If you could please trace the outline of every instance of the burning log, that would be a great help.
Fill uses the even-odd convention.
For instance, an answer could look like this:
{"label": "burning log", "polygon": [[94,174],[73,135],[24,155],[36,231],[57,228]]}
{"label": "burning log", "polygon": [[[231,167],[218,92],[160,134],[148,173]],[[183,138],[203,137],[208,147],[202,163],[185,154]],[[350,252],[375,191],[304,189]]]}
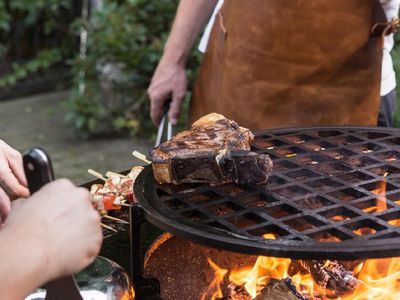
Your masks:
{"label": "burning log", "polygon": [[263,288],[261,292],[254,300],[306,300],[297,290],[290,278],[286,278],[281,280],[271,279],[269,283]]}
{"label": "burning log", "polygon": [[[271,279],[269,282],[261,291],[260,294],[253,300],[307,300],[297,290],[290,278],[286,278],[281,280]],[[244,286],[239,286],[232,283],[229,283],[225,289],[225,294],[223,298],[218,300],[249,300],[253,299],[250,295],[246,290]]]}
{"label": "burning log", "polygon": [[226,292],[224,298],[220,300],[250,300],[252,299],[250,295],[246,290],[244,286],[240,286],[236,285],[233,283],[229,283],[226,289]]}
{"label": "burning log", "polygon": [[299,260],[295,261],[292,261],[289,271],[289,275],[294,275],[300,271],[301,273],[308,272],[319,286],[326,291],[327,295],[337,297],[353,292],[357,288],[358,282],[357,278],[354,277],[352,272],[348,270],[341,264],[337,261],[307,260]]}

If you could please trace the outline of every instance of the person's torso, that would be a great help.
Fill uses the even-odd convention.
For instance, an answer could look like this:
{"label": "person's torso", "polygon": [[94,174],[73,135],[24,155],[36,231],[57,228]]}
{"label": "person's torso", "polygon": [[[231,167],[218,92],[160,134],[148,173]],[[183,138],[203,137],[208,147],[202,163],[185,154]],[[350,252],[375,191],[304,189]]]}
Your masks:
{"label": "person's torso", "polygon": [[[394,71],[393,66],[392,58],[390,54],[393,48],[394,44],[394,40],[393,35],[390,35],[385,38],[382,67],[382,76],[381,91],[381,95],[385,95],[395,88],[396,84],[396,80]],[[219,0],[216,6],[213,14],[208,23],[200,42],[199,46],[199,50],[204,53],[206,50],[211,30],[214,23],[216,14],[221,8],[223,6],[224,0]],[[400,0],[379,0],[382,5],[385,12],[388,20],[392,20],[398,16],[400,5]],[[242,20],[236,20],[239,22]]]}

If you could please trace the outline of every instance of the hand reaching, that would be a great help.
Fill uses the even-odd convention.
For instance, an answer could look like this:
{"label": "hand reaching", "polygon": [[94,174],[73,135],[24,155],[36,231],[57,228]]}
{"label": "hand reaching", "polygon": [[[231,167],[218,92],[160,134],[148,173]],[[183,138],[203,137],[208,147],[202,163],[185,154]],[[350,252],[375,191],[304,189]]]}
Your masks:
{"label": "hand reaching", "polygon": [[29,192],[27,185],[26,179],[23,168],[22,157],[20,153],[1,140],[0,141],[0,216],[1,220],[5,219],[10,209],[10,199],[13,200],[19,197],[29,197]]}
{"label": "hand reaching", "polygon": [[181,106],[187,91],[187,79],[185,69],[183,65],[172,63],[162,59],[159,64],[154,74],[149,87],[148,94],[150,99],[151,111],[150,115],[154,125],[158,126],[162,117],[163,110],[167,101],[171,99],[172,101],[170,105],[168,116],[172,125],[176,125],[180,116]]}

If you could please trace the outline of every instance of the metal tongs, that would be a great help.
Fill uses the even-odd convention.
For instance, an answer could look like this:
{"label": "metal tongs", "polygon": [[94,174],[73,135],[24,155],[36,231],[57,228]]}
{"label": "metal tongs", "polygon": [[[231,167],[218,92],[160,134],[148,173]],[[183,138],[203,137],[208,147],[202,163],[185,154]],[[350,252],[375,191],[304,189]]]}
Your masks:
{"label": "metal tongs", "polygon": [[[168,113],[170,101],[168,101],[164,111],[163,116],[159,125],[158,129],[157,138],[155,143],[155,147],[159,146],[161,143],[163,139],[165,131],[165,125],[166,121],[168,118]],[[173,134],[173,126],[169,120],[167,122],[167,133],[166,140],[170,140],[172,138]]]}

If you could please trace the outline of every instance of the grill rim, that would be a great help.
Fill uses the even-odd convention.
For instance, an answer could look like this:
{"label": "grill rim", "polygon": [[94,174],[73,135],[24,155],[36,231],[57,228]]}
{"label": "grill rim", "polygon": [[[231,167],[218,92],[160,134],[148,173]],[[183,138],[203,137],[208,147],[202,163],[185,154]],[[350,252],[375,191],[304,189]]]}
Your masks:
{"label": "grill rim", "polygon": [[[347,241],[317,244],[325,247],[316,247],[315,243],[311,242],[291,240],[264,240],[260,238],[259,241],[254,239],[248,240],[242,236],[238,237],[233,234],[226,231],[220,231],[202,224],[196,224],[196,227],[188,225],[187,222],[174,219],[166,216],[159,210],[153,207],[148,199],[152,199],[152,197],[157,197],[155,193],[155,183],[153,178],[151,165],[149,165],[141,173],[138,177],[134,187],[136,196],[138,203],[145,211],[145,218],[151,223],[159,228],[185,239],[191,240],[198,243],[216,248],[255,255],[259,255],[300,259],[328,259],[349,260],[373,258],[383,258],[400,256],[400,237],[375,240],[373,245],[360,242],[356,245],[353,240],[346,242]],[[391,128],[349,126],[324,126],[322,127],[280,128],[281,129],[263,130],[255,132],[255,136],[285,133],[303,134],[307,131],[320,130],[351,130],[388,133],[394,132],[400,136],[400,129]],[[393,138],[393,133],[392,136],[383,138]],[[376,248],[379,243],[379,249]]]}

